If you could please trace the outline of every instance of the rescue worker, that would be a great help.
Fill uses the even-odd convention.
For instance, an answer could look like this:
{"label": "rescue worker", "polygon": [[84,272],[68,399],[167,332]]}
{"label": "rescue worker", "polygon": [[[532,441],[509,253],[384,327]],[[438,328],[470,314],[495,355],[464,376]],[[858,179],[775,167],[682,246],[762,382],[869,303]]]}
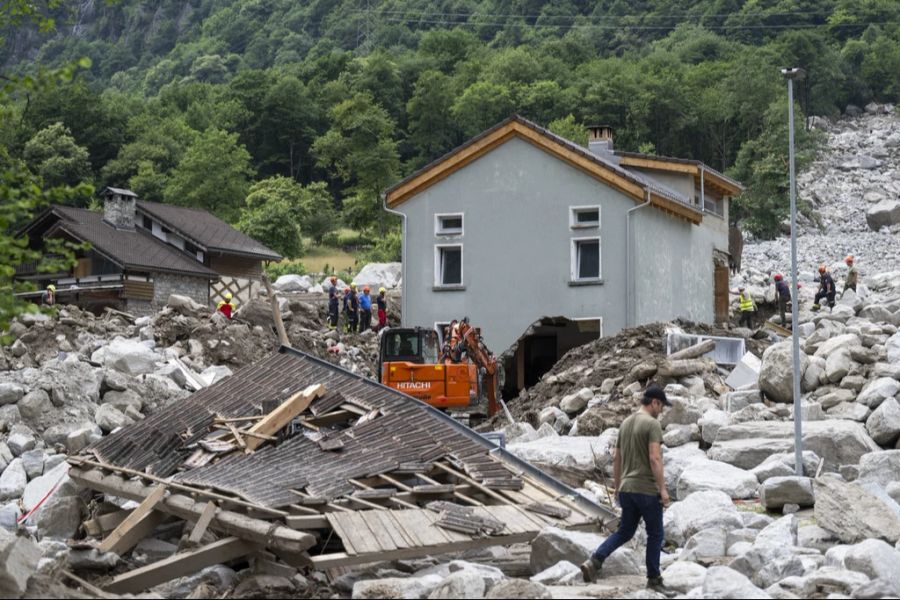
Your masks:
{"label": "rescue worker", "polygon": [[50,283],[42,294],[41,299],[41,303],[46,306],[54,306],[56,303],[56,286]]}
{"label": "rescue worker", "polygon": [[376,330],[380,330],[386,327],[387,321],[386,308],[387,310],[386,293],[386,289],[382,286],[379,290],[379,294],[376,299],[377,305],[378,326]]}
{"label": "rescue worker", "polygon": [[370,294],[370,289],[368,286],[364,286],[362,294],[359,296],[360,316],[360,322],[359,329],[360,333],[367,331],[371,328],[372,310],[372,302]]}
{"label": "rescue worker", "polygon": [[745,323],[748,328],[753,328],[753,317],[756,310],[756,307],[751,295],[745,291],[745,287],[739,287],[739,304],[740,316],[739,325],[743,325]]}
{"label": "rescue worker", "polygon": [[824,264],[819,266],[820,282],[819,289],[814,299],[813,310],[819,310],[821,307],[820,302],[822,298],[826,299],[830,308],[833,308],[835,304],[836,288],[835,282]]}
{"label": "rescue worker", "polygon": [[350,288],[345,288],[343,293],[342,300],[342,312],[344,316],[344,331],[349,333],[350,329],[351,320],[350,315]]}
{"label": "rescue worker", "polygon": [[774,277],[778,304],[782,326],[786,326],[786,310],[787,304],[791,299],[791,293],[788,284],[784,282],[781,274],[776,274]]}
{"label": "rescue worker", "polygon": [[329,303],[329,308],[328,325],[329,329],[336,329],[338,321],[339,293],[337,286],[337,278],[333,275],[330,279],[331,286],[328,293]]}
{"label": "rescue worker", "polygon": [[225,315],[228,319],[232,319],[233,314],[236,310],[236,304],[232,302],[233,297],[232,293],[229,292],[224,295],[224,300],[219,302],[217,306],[217,311]]}
{"label": "rescue worker", "polygon": [[359,316],[359,300],[357,292],[357,285],[352,283],[349,298],[349,332],[354,333],[358,332]]}
{"label": "rescue worker", "polygon": [[858,277],[858,270],[854,265],[854,258],[852,255],[848,255],[845,259],[845,263],[847,264],[849,270],[845,280],[842,295],[846,292],[847,289],[851,289],[855,292],[857,291]]}

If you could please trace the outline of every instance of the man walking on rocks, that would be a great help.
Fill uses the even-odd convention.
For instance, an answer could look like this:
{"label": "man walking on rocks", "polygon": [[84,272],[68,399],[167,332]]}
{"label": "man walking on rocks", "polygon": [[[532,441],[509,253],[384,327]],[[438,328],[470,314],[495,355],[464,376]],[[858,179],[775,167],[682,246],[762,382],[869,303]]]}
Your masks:
{"label": "man walking on rocks", "polygon": [[646,562],[648,587],[660,590],[664,588],[660,570],[660,556],[664,538],[663,527],[663,508],[668,506],[670,502],[664,477],[661,445],[663,436],[662,429],[657,419],[666,407],[671,405],[662,389],[651,386],[642,397],[640,410],[626,419],[621,426],[614,453],[614,477],[617,500],[622,510],[619,528],[580,567],[585,582],[594,582],[600,574],[604,560],[634,536],[640,520],[644,520],[647,533]]}
{"label": "man walking on rocks", "polygon": [[336,329],[338,323],[339,293],[337,287],[337,278],[333,276],[330,279],[331,286],[328,293],[329,303],[329,312],[328,325],[329,329]]}
{"label": "man walking on rocks", "polygon": [[778,306],[781,320],[780,324],[784,327],[787,327],[786,312],[787,303],[791,301],[791,293],[787,283],[784,282],[782,274],[776,274],[774,277],[775,283]]}
{"label": "man walking on rocks", "polygon": [[852,255],[848,255],[844,260],[848,267],[848,273],[844,284],[844,288],[842,292],[842,298],[844,293],[846,293],[847,289],[851,289],[855,292],[857,291],[858,277],[858,270],[854,265],[854,258]]}
{"label": "man walking on rocks", "polygon": [[819,268],[820,280],[820,284],[819,289],[815,297],[813,307],[814,310],[819,310],[821,299],[826,298],[829,308],[833,308],[835,304],[836,288],[835,282],[825,266],[821,264]]}

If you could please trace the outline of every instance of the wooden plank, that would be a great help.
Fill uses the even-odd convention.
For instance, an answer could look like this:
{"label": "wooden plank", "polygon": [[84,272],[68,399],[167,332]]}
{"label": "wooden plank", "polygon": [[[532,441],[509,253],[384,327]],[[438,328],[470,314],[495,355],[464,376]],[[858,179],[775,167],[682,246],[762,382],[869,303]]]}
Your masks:
{"label": "wooden plank", "polygon": [[[247,449],[247,444],[244,439],[242,435],[238,432],[237,428],[231,423],[226,423],[225,425],[237,443],[239,448],[243,449]],[[263,441],[261,438],[260,443]]]}
{"label": "wooden plank", "polygon": [[226,562],[247,555],[257,550],[262,546],[234,537],[229,537],[188,552],[175,554],[162,560],[115,577],[105,588],[107,592],[120,594],[129,593],[137,593],[170,580],[197,572],[206,567]]}
{"label": "wooden plank", "polygon": [[440,463],[435,463],[435,466],[456,477],[470,484],[483,493],[499,501],[504,504],[514,504],[510,500],[499,493],[489,489],[482,485],[478,482],[460,472]]}
{"label": "wooden plank", "polygon": [[325,515],[319,515],[315,516],[311,515],[291,515],[284,518],[286,524],[293,529],[301,530],[312,529],[321,529],[329,527],[330,523]]}
{"label": "wooden plank", "polygon": [[435,556],[498,545],[507,545],[530,542],[535,536],[534,532],[499,536],[492,536],[484,538],[470,538],[465,541],[454,542],[426,547],[415,547],[380,553],[376,555],[349,555],[345,553],[336,553],[311,557],[310,562],[313,567],[319,570],[356,565],[365,563],[419,558],[426,554]]}
{"label": "wooden plank", "polygon": [[361,513],[355,512],[342,513],[340,517],[341,523],[345,530],[352,538],[354,547],[361,553],[380,552],[382,549],[379,543],[375,538],[374,533],[369,528]]}
{"label": "wooden plank", "polygon": [[390,511],[372,511],[368,516],[379,522],[380,526],[390,537],[395,547],[399,549],[412,547],[411,544],[401,531],[399,526],[393,518]]}
{"label": "wooden plank", "polygon": [[361,517],[377,542],[382,551],[392,551],[398,548],[394,542],[390,531],[387,530],[378,517],[378,514],[385,511],[379,510],[374,510],[370,511],[361,511],[356,514]]}
{"label": "wooden plank", "polygon": [[353,540],[351,535],[344,526],[344,522],[339,517],[344,513],[328,513],[326,517],[334,532],[341,539],[348,554],[354,555],[359,554],[353,544]]}
{"label": "wooden plank", "polygon": [[131,514],[132,510],[128,509],[124,509],[109,513],[99,515],[94,518],[84,522],[83,526],[87,534],[91,536],[100,536],[115,529],[119,525]]}
{"label": "wooden plank", "polygon": [[[252,427],[248,432],[266,435],[274,435],[294,418],[306,410],[311,402],[325,393],[325,385],[315,384],[308,387],[302,391],[294,394]],[[262,444],[263,439],[252,438],[246,441],[247,451],[253,451]]]}
{"label": "wooden plank", "polygon": [[166,492],[166,485],[158,485],[131,513],[105,540],[97,547],[101,553],[112,552],[121,555],[131,549],[142,539],[151,533],[165,518],[166,514],[153,510],[163,498]]}
{"label": "wooden plank", "polygon": [[215,514],[217,506],[214,502],[210,501],[206,505],[198,520],[194,526],[188,539],[188,544],[199,544]]}
{"label": "wooden plank", "polygon": [[407,513],[403,516],[406,520],[404,526],[408,531],[412,528],[423,544],[427,546],[444,544],[452,541],[444,534],[443,530],[435,525],[429,517],[430,512],[423,509],[416,511],[396,511],[399,513]]}
{"label": "wooden plank", "polygon": [[427,510],[422,513],[429,521],[433,529],[439,532],[450,542],[464,541],[471,538],[472,536],[464,534],[460,532],[450,530],[437,525],[437,521],[439,520],[439,515]]}

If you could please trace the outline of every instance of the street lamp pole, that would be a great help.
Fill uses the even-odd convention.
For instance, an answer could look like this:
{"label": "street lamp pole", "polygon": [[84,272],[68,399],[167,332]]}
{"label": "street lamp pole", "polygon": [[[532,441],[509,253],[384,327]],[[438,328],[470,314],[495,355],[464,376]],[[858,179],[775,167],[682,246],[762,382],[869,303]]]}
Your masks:
{"label": "street lamp pole", "polygon": [[791,243],[792,328],[793,396],[795,435],[795,472],[797,476],[803,477],[802,440],[802,416],[801,405],[799,332],[798,327],[799,307],[797,253],[796,194],[795,167],[794,120],[793,82],[802,80],[806,74],[801,68],[785,68],[780,71],[787,80],[788,88],[789,122],[789,155],[790,187]]}

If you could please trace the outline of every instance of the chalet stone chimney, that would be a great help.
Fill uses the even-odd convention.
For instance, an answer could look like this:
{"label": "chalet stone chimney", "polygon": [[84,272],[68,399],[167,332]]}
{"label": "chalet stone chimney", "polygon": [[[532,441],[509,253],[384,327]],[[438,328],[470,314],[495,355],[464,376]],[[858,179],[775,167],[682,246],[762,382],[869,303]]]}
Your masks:
{"label": "chalet stone chimney", "polygon": [[108,187],[103,191],[104,205],[104,216],[103,220],[112,226],[118,229],[134,229],[135,225],[136,203],[137,196],[130,190]]}
{"label": "chalet stone chimney", "polygon": [[613,131],[612,127],[605,125],[592,125],[587,127],[589,134],[588,148],[592,153],[600,155],[613,155]]}

